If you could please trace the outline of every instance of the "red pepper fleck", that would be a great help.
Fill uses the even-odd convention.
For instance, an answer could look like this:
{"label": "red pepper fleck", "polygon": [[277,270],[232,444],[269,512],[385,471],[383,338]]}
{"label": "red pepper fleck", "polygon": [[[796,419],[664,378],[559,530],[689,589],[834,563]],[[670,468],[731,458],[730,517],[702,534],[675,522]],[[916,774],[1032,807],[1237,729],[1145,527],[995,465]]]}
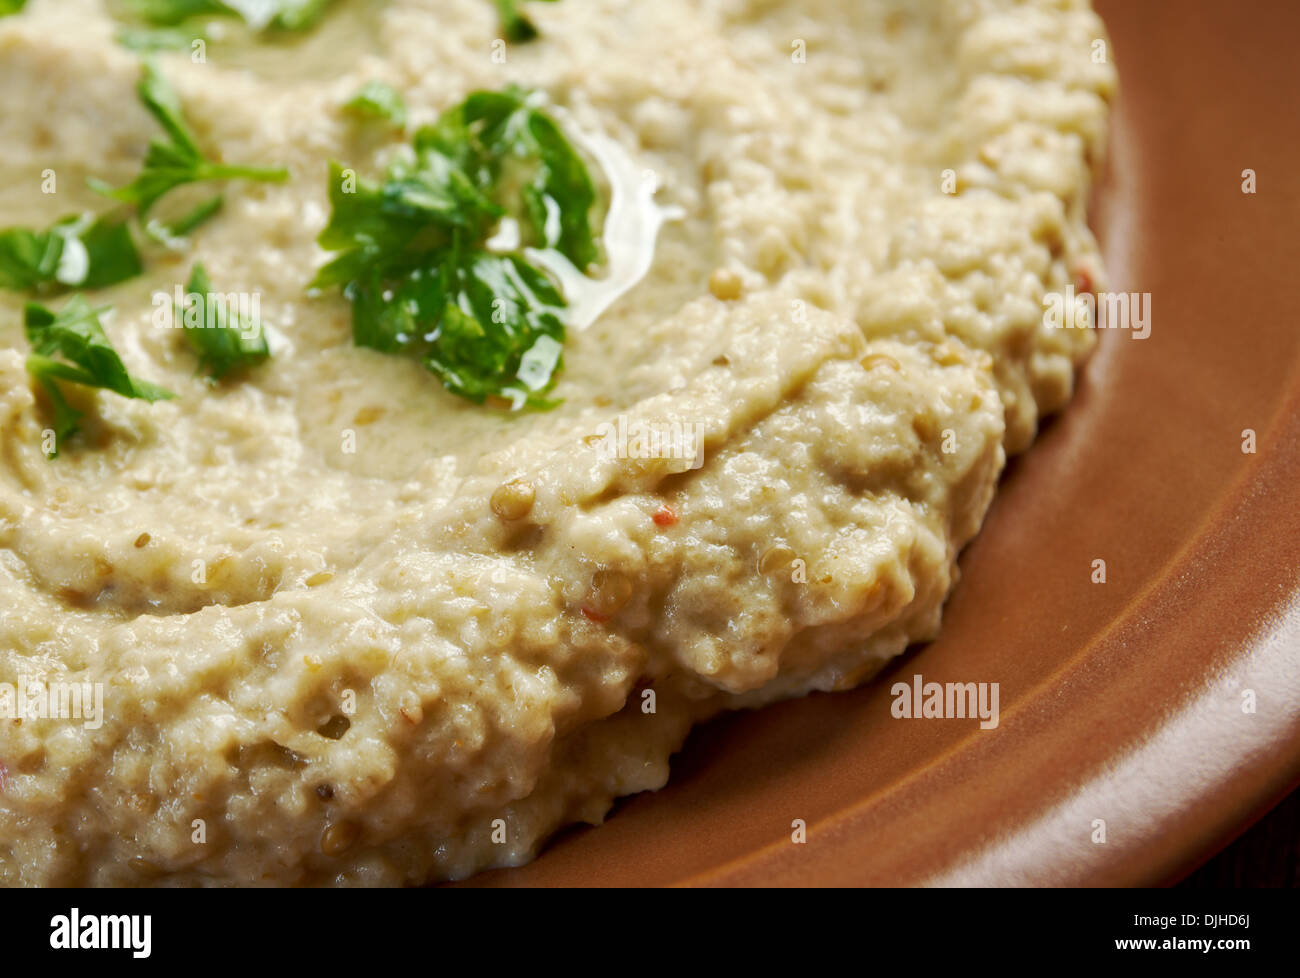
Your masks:
{"label": "red pepper fleck", "polygon": [[581,608],[581,613],[590,620],[598,624],[602,624],[608,622],[610,617],[585,606]]}
{"label": "red pepper fleck", "polygon": [[674,525],[678,522],[678,517],[672,509],[666,505],[663,505],[653,514],[652,519],[655,524],[663,529]]}
{"label": "red pepper fleck", "polygon": [[1081,265],[1076,268],[1075,275],[1075,280],[1076,292],[1080,294],[1089,293],[1093,291],[1094,284],[1093,279],[1088,268]]}

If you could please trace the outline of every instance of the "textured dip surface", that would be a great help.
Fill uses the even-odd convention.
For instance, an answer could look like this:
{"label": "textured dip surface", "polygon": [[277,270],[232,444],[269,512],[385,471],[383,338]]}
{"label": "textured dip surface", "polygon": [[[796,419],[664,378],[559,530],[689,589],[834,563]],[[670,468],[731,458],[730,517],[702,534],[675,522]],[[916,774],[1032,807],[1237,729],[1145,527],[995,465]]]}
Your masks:
{"label": "textured dip surface", "polygon": [[[25,372],[20,295],[0,293],[0,683],[102,683],[103,720],[0,719],[0,882],[7,884],[397,884],[451,878],[526,861],[564,823],[601,821],[615,797],[660,787],[691,725],[721,710],[860,683],[912,642],[935,636],[960,549],[978,530],[1007,456],[1029,446],[1041,417],[1064,406],[1093,333],[1043,325],[1043,296],[1101,275],[1084,214],[1093,170],[1102,153],[1114,69],[1092,56],[1103,27],[1085,3],[1068,0],[568,0],[529,8],[543,36],[494,61],[495,6],[479,0],[341,3],[316,31],[285,48],[161,61],[202,141],[224,159],[287,165],[287,184],[231,183],[224,212],[194,237],[193,252],[157,258],[142,277],[94,296],[115,308],[104,327],[131,370],[178,393],[158,405],[85,391],[83,435],[51,462],[42,454],[49,409]],[[347,302],[304,290],[323,257],[314,240],[328,218],[326,162],[339,158],[373,171],[384,153],[339,107],[374,78],[400,89],[419,124],[474,90],[518,82],[543,92],[574,128],[612,142],[659,181],[658,202],[672,209],[647,276],[586,330],[571,330],[555,411],[512,414],[456,399],[415,363],[352,347]],[[140,69],[99,2],[37,0],[0,24],[0,225],[40,226],[95,202],[84,177],[129,181],[156,129],[134,96]],[[205,385],[177,332],[151,326],[151,294],[182,281],[197,259],[221,288],[259,293],[276,355],[239,384]],[[623,425],[691,424],[703,433],[702,459],[610,457],[596,434]],[[506,483],[530,485],[535,503],[523,518],[501,519],[491,498]],[[57,195],[37,191],[46,167],[60,174]]]}

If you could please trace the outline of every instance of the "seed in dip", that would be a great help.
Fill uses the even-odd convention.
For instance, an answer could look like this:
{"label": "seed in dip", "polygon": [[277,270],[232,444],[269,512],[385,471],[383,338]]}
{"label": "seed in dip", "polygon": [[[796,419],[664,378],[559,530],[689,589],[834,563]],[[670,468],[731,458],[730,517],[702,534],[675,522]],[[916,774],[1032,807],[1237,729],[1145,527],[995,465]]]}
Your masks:
{"label": "seed in dip", "polygon": [[502,485],[491,495],[490,504],[493,512],[504,521],[517,521],[527,516],[534,506],[535,492],[533,485],[529,481],[516,479]]}

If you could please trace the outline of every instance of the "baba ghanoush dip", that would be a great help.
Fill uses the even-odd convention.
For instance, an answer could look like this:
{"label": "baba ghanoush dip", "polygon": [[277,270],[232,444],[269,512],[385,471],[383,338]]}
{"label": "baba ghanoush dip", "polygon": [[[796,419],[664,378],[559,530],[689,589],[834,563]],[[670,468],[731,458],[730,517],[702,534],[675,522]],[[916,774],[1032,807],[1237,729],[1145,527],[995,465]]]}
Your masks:
{"label": "baba ghanoush dip", "polygon": [[1044,323],[1045,296],[1099,287],[1102,271],[1085,213],[1115,80],[1101,23],[1083,0],[564,0],[516,5],[477,0],[215,4],[198,19],[166,3],[32,0],[0,21],[0,809],[0,882],[10,885],[393,885],[448,879],[528,861],[558,827],[602,820],[616,797],[661,787],[691,725],[721,711],[860,684],[910,644],[935,636],[962,546],[978,531],[1007,456],[1028,448],[1042,417],[1065,406],[1093,331]]}

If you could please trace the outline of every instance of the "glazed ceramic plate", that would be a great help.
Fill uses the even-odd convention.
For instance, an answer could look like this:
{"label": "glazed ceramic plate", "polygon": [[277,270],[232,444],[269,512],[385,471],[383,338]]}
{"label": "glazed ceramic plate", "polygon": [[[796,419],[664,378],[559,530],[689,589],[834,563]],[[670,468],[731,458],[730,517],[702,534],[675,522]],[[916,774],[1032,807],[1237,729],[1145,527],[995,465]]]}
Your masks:
{"label": "glazed ceramic plate", "polygon": [[[1121,75],[1108,172],[1095,198],[1093,220],[1110,266],[1112,290],[1151,295],[1151,336],[1108,329],[1081,377],[1077,399],[1009,469],[983,530],[961,559],[963,578],[947,605],[941,638],[904,656],[870,686],[723,718],[696,731],[676,760],[669,787],[618,804],[604,826],[569,830],[525,868],[484,874],[474,882],[513,885],[895,885],[936,884],[1122,885],[1166,883],[1191,870],[1300,781],[1300,158],[1294,99],[1300,87],[1300,4],[1112,0],[1100,3]],[[999,682],[1000,724],[990,731],[969,720],[893,719],[891,685],[919,673],[926,681]],[[807,823],[807,843],[791,842],[796,819]],[[1256,193],[1242,192],[1245,170],[1255,173]],[[1093,583],[1096,560],[1105,560],[1106,583]]]}

